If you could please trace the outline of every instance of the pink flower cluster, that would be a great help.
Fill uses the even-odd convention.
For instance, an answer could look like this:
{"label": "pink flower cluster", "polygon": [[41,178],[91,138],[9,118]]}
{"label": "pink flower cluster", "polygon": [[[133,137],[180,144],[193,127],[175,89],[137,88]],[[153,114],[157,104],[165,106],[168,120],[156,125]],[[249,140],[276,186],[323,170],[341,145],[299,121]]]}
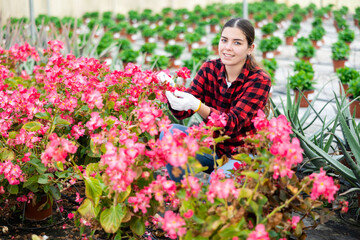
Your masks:
{"label": "pink flower cluster", "polygon": [[184,67],[181,68],[174,73],[179,77],[183,78],[184,79],[188,79],[190,76],[191,72],[188,68]]}
{"label": "pink flower cluster", "polygon": [[228,199],[228,197],[232,196],[235,198],[237,198],[239,194],[239,189],[236,188],[233,179],[227,179],[223,180],[225,177],[225,173],[224,175],[222,168],[211,174],[211,178],[209,188],[207,194],[207,198],[209,202],[214,203],[214,198]]}
{"label": "pink flower cluster", "polygon": [[106,167],[105,173],[109,176],[113,190],[121,192],[125,191],[130,184],[135,180],[136,174],[133,168],[135,165],[135,161],[138,156],[144,154],[145,149],[145,145],[137,142],[137,137],[132,135],[124,129],[122,132],[122,138],[119,139],[119,143],[124,145],[121,147],[117,147],[111,142],[106,142],[106,153],[101,156],[101,164]]}
{"label": "pink flower cluster", "polygon": [[202,183],[199,183],[199,179],[195,177],[191,176],[188,176],[181,180],[182,188],[185,189],[186,193],[186,199],[188,199],[192,197],[197,198],[202,186]]}
{"label": "pink flower cluster", "polygon": [[17,44],[15,44],[8,50],[9,56],[12,60],[19,61],[28,61],[26,60],[30,57],[34,59],[36,61],[40,61],[40,58],[38,53],[35,47],[31,47],[27,42],[20,46]]}
{"label": "pink flower cluster", "polygon": [[163,218],[159,216],[159,221],[161,224],[162,229],[168,234],[170,239],[176,239],[178,235],[180,237],[186,234],[186,229],[184,226],[186,225],[185,221],[180,215],[175,213],[171,211],[166,211]]}
{"label": "pink flower cluster", "polygon": [[[139,105],[139,106],[135,111],[139,120],[140,120],[140,127],[143,133],[144,132],[148,132],[151,136],[155,136],[159,133],[158,130],[156,123],[156,119],[161,117],[163,114],[162,110],[155,106],[152,102],[142,101]],[[168,123],[170,122],[169,120]]]}
{"label": "pink flower cluster", "polygon": [[[303,158],[302,155],[303,151],[297,138],[290,139],[290,135],[292,132],[291,126],[284,115],[281,115],[277,118],[273,118],[269,121],[261,110],[259,110],[257,116],[253,121],[255,128],[259,131],[265,133],[267,139],[271,141],[272,143],[270,148],[270,152],[274,155],[274,159],[273,163],[271,167],[274,173],[273,174],[274,179],[276,179],[280,176],[281,177],[288,176],[290,179],[294,173],[292,169],[293,167],[302,162]],[[257,137],[261,139],[263,138],[259,133]]]}
{"label": "pink flower cluster", "polygon": [[49,143],[47,147],[41,156],[41,162],[46,166],[47,166],[55,161],[56,162],[66,163],[66,160],[68,153],[74,154],[77,150],[77,148],[72,142],[68,140],[63,138],[59,138],[54,132],[49,138]]}
{"label": "pink flower cluster", "polygon": [[[173,201],[176,193],[176,186],[175,182],[171,180],[167,180],[165,176],[158,175],[156,180],[151,183],[150,185],[139,191],[137,191],[135,197],[128,197],[128,202],[133,206],[134,212],[138,212],[140,209],[145,215],[147,212],[147,210],[150,206],[150,201],[154,195],[155,200],[162,204],[166,201]],[[172,205],[174,206],[178,203],[175,201]]]}
{"label": "pink flower cluster", "polygon": [[19,166],[20,165],[14,165],[11,161],[7,160],[9,161],[0,162],[0,175],[4,175],[4,178],[8,181],[10,185],[17,185],[21,182],[24,182],[24,176],[22,171]]}
{"label": "pink flower cluster", "polygon": [[329,203],[334,200],[334,196],[339,189],[339,186],[335,185],[332,177],[326,176],[326,172],[321,168],[319,173],[312,173],[309,177],[313,182],[312,190],[311,195],[311,199],[315,200],[321,196],[328,200]]}
{"label": "pink flower cluster", "polygon": [[221,127],[225,127],[227,122],[227,119],[226,114],[223,113],[220,115],[214,112],[212,112],[208,118],[207,126]]}
{"label": "pink flower cluster", "polygon": [[248,235],[247,240],[270,240],[269,233],[265,230],[265,226],[262,224],[258,224],[255,229],[256,230],[252,232]]}

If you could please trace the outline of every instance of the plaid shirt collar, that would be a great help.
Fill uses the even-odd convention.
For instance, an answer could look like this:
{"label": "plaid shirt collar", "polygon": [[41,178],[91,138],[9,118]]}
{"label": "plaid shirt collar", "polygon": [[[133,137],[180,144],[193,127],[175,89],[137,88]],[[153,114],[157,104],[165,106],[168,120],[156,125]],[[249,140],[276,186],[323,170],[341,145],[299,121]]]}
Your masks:
{"label": "plaid shirt collar", "polygon": [[[249,73],[248,69],[247,71],[247,67],[250,63],[250,59],[248,57],[243,67],[241,72],[235,81],[240,82],[238,83],[243,84],[247,78]],[[219,60],[221,64],[220,73],[219,71],[219,76],[218,80],[220,84],[222,83],[226,83],[226,70],[225,66],[221,61],[221,59],[219,59]]]}

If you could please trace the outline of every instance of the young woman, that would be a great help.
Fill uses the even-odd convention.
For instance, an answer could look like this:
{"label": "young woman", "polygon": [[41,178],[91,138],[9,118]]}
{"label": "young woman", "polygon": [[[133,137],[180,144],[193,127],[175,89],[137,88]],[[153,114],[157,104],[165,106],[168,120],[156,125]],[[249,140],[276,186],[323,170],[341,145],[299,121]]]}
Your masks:
{"label": "young woman", "polygon": [[[225,154],[230,158],[243,143],[241,139],[249,133],[255,133],[255,128],[251,121],[259,109],[264,109],[266,104],[271,85],[270,77],[257,65],[252,54],[254,47],[255,32],[253,26],[247,19],[235,18],[228,21],[222,28],[220,41],[218,46],[220,58],[215,60],[211,60],[204,63],[193,80],[190,87],[184,92],[176,91],[173,93],[167,91],[166,95],[169,102],[171,111],[176,118],[181,119],[189,117],[197,111],[205,122],[212,112],[219,114],[226,113],[227,124],[224,129],[224,135],[228,135],[231,138],[216,146],[216,153],[218,158]],[[207,173],[211,173],[214,169],[214,160],[212,155],[199,155],[195,158],[204,166],[209,166]],[[225,172],[233,168],[235,160],[231,160],[221,167]],[[175,177],[172,173],[172,167],[169,163],[167,167],[171,178],[175,181],[180,181],[183,176]],[[179,125],[173,125],[172,130],[176,128],[186,132],[186,127]]]}

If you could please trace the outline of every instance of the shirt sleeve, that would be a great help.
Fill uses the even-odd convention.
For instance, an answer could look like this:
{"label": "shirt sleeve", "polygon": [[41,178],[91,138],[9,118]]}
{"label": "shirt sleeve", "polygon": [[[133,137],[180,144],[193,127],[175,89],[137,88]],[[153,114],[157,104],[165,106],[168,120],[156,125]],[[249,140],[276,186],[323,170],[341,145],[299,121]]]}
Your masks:
{"label": "shirt sleeve", "polygon": [[[264,109],[267,101],[269,92],[271,87],[271,81],[268,75],[264,72],[260,70],[247,79],[248,80],[244,83],[243,90],[239,97],[235,99],[233,104],[228,113],[226,113],[227,123],[224,129],[225,130],[224,135],[229,135],[227,136],[234,137],[239,136],[243,129],[249,129],[249,126],[253,124],[251,121],[256,114],[259,109]],[[212,112],[219,114],[223,114],[216,109],[211,107],[210,116]]]}

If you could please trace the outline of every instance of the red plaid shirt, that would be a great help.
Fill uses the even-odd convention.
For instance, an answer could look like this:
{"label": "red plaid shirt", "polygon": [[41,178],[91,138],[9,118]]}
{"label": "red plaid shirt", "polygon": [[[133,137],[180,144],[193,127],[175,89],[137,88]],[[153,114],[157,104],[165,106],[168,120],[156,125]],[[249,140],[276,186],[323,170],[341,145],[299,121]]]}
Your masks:
{"label": "red plaid shirt", "polygon": [[[225,66],[220,59],[206,61],[200,69],[189,87],[186,91],[193,95],[210,108],[210,115],[213,111],[218,114],[226,113],[227,123],[224,129],[224,135],[228,135],[230,139],[216,145],[216,152],[219,157],[225,154],[229,156],[235,153],[235,148],[243,144],[242,138],[248,133],[255,133],[255,127],[251,121],[257,113],[258,109],[264,109],[271,86],[271,81],[269,76],[259,67],[252,71],[248,71],[249,59],[246,62],[238,78],[228,87],[226,80],[226,73]],[[191,110],[187,111],[180,111],[172,110],[173,115],[178,119],[184,119],[189,117],[195,113]],[[203,120],[207,122],[208,118]]]}

